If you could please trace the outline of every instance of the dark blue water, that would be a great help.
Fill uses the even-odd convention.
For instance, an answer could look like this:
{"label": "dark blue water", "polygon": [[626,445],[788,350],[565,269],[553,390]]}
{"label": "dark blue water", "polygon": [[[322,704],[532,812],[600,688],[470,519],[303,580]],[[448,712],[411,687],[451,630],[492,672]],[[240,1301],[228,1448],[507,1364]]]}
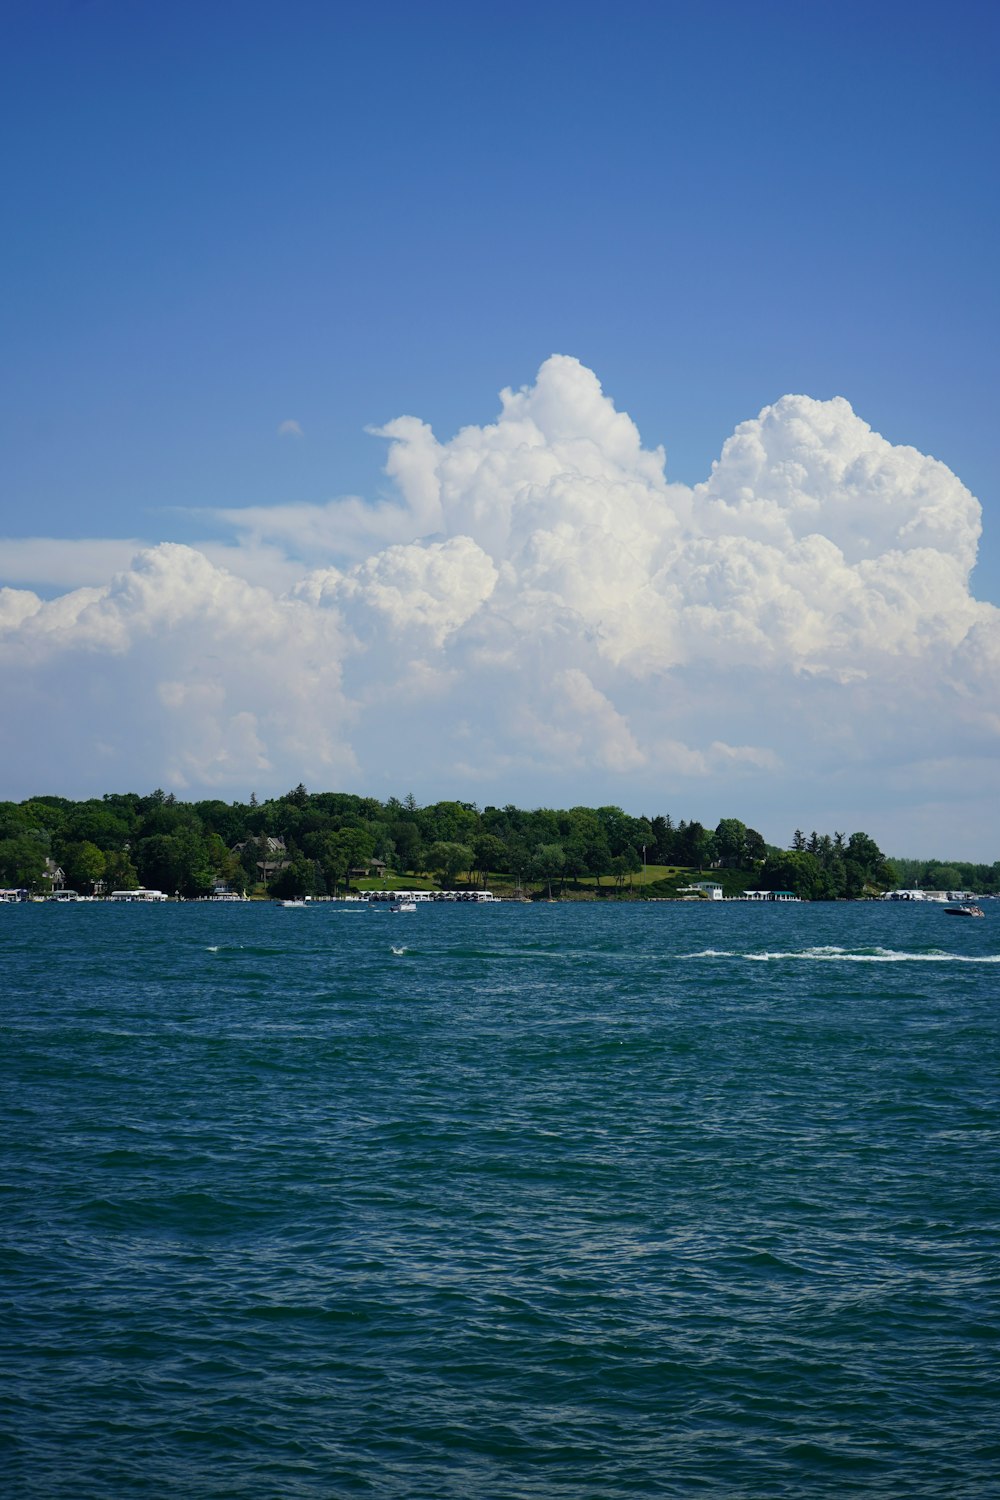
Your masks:
{"label": "dark blue water", "polygon": [[1000,911],[979,922],[946,918],[940,910],[880,905],[770,908],[678,905],[420,908],[414,915],[244,906],[0,908],[3,1122],[0,1156],[0,1436],[5,1494],[44,1497],[531,1497],[980,1497],[1000,1494],[1000,1261]]}

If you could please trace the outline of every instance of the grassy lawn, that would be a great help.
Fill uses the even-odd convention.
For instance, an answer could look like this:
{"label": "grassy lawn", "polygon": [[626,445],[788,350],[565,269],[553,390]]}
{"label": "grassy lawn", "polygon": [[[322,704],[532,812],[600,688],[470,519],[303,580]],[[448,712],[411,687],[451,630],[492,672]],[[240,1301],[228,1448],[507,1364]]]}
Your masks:
{"label": "grassy lawn", "polygon": [[439,888],[438,883],[429,875],[398,874],[387,872],[384,878],[361,878],[352,882],[351,889],[355,892],[365,892],[375,890],[435,890]]}

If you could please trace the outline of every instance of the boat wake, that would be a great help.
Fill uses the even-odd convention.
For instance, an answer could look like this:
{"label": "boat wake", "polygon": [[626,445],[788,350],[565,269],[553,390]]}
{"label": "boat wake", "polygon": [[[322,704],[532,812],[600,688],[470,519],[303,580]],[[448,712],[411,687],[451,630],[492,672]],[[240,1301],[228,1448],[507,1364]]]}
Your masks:
{"label": "boat wake", "polygon": [[402,956],[407,953],[408,949],[404,946],[391,945],[391,952],[396,956]]}
{"label": "boat wake", "polygon": [[811,947],[801,950],[779,951],[741,951],[706,949],[678,956],[682,959],[689,960],[728,958],[756,962],[787,962],[791,961],[884,964],[889,963],[931,963],[1000,964],[1000,955],[973,955],[953,953],[937,949],[920,952],[903,951],[879,947],[852,949],[832,945]]}
{"label": "boat wake", "polygon": [[256,945],[227,943],[227,944],[206,945],[205,951],[209,953],[246,953],[257,956],[269,957],[276,956],[284,956],[285,950],[281,948]]}

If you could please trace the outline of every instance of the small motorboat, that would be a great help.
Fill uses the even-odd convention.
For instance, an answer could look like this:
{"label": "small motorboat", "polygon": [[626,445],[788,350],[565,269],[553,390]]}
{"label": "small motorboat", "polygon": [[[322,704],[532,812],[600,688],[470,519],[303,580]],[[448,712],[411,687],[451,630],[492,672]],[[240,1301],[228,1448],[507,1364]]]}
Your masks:
{"label": "small motorboat", "polygon": [[412,912],[416,911],[416,902],[412,900],[405,900],[390,905],[389,910],[393,913]]}
{"label": "small motorboat", "polygon": [[958,906],[951,906],[945,907],[944,911],[946,915],[983,918],[985,915],[981,907],[971,903]]}

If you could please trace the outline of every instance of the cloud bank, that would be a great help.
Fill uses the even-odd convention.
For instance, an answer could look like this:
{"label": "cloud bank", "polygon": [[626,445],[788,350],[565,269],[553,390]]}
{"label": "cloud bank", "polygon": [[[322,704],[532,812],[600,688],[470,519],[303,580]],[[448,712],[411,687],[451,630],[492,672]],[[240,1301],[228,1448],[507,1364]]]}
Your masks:
{"label": "cloud bank", "polygon": [[736,428],[704,483],[689,487],[667,481],[664,452],[644,448],[637,428],[576,359],[552,356],[529,388],[502,392],[499,417],[442,441],[417,417],[402,417],[382,428],[393,498],[215,512],[234,538],[228,548],[145,547],[105,582],[44,600],[26,589],[0,589],[0,662],[8,711],[1,741],[14,792],[171,786],[188,795],[280,791],[295,783],[506,801],[608,801],[689,815],[754,814],[775,839],[810,817],[889,819],[888,837],[938,838],[957,857],[982,821],[947,780],[995,797],[1000,711],[1000,611],[970,593],[981,506],[943,463],[882,439],[845,402],[788,395]]}

